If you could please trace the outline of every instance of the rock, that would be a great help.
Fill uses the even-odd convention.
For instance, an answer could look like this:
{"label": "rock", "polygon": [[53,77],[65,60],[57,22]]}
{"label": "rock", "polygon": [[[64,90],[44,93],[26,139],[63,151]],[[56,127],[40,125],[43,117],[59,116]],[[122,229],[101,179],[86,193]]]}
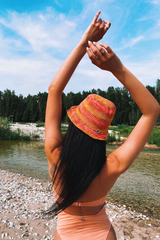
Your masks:
{"label": "rock", "polygon": [[9,228],[14,228],[15,227],[13,223],[11,221],[9,224]]}
{"label": "rock", "polygon": [[26,224],[24,223],[20,223],[21,224],[18,224],[22,226]]}
{"label": "rock", "polygon": [[38,233],[34,233],[35,236],[39,236],[39,234]]}
{"label": "rock", "polygon": [[1,238],[4,239],[5,238],[5,234],[3,233],[2,232]]}

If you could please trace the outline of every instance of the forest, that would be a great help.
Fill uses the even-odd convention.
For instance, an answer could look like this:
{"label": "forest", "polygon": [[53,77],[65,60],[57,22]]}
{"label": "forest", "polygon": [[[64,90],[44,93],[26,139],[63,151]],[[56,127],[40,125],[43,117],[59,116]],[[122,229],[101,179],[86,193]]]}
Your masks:
{"label": "forest", "polygon": [[[71,106],[77,105],[85,98],[92,93],[97,94],[110,100],[116,105],[116,113],[111,125],[125,124],[130,126],[134,126],[137,122],[141,116],[141,112],[133,99],[129,93],[125,88],[113,87],[109,87],[107,90],[93,89],[89,91],[85,91],[76,93],[70,92],[66,94],[62,92],[62,122],[68,122],[67,111]],[[14,90],[7,89],[2,92],[0,90],[0,117],[9,119],[12,122],[45,122],[45,112],[48,93],[47,92],[41,93],[40,92],[36,95],[30,95],[29,93],[27,97],[24,97],[21,95],[17,96]],[[160,79],[157,79],[156,86],[145,86],[152,94],[157,100],[160,104]],[[160,115],[158,119],[156,125],[160,126]]]}

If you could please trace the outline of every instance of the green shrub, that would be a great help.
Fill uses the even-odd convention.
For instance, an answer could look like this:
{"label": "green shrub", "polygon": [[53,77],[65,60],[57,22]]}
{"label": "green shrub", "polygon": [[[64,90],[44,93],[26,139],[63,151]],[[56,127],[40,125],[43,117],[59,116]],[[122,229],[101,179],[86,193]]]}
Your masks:
{"label": "green shrub", "polygon": [[10,129],[9,128],[5,128],[2,126],[0,126],[0,140],[2,140],[9,139]]}
{"label": "green shrub", "polygon": [[122,129],[127,128],[130,126],[122,124],[120,126],[118,123],[117,127],[118,129]]}
{"label": "green shrub", "polygon": [[30,141],[31,139],[32,138],[28,135],[26,135],[24,134],[20,136],[20,140],[26,141]]}
{"label": "green shrub", "polygon": [[18,127],[17,131],[12,131],[10,130],[10,126],[8,120],[6,119],[2,120],[0,117],[0,140],[24,140],[26,141],[31,140],[30,136],[26,135],[22,133],[22,135],[20,130]]}
{"label": "green shrub", "polygon": [[115,127],[113,126],[109,126],[109,128],[107,129],[111,130],[115,130]]}
{"label": "green shrub", "polygon": [[125,137],[128,137],[132,131],[132,128],[130,127],[126,128],[125,128],[119,132]]}
{"label": "green shrub", "polygon": [[115,133],[109,134],[108,132],[108,134],[106,142],[108,143],[117,141],[116,140],[116,138]]}
{"label": "green shrub", "polygon": [[124,133],[128,134],[128,130],[130,130],[128,128],[124,128],[123,131]]}
{"label": "green shrub", "polygon": [[3,119],[0,117],[0,126],[7,127],[9,124],[9,122],[7,118]]}
{"label": "green shrub", "polygon": [[160,146],[160,129],[156,128],[154,128],[148,141],[149,144],[156,144],[159,148]]}
{"label": "green shrub", "polygon": [[121,142],[120,133],[118,133],[118,138],[116,138],[117,143],[118,142]]}
{"label": "green shrub", "polygon": [[121,124],[123,125],[117,125],[117,130],[115,127],[115,131],[118,131],[120,135],[122,135],[124,137],[128,137],[132,131],[133,129],[133,127],[127,125]]}
{"label": "green shrub", "polygon": [[36,127],[45,127],[45,123],[37,123]]}
{"label": "green shrub", "polygon": [[62,132],[66,132],[68,130],[68,126],[64,125],[61,124],[61,130]]}
{"label": "green shrub", "polygon": [[31,137],[35,138],[39,138],[41,137],[37,134],[36,134]]}
{"label": "green shrub", "polygon": [[20,136],[19,133],[18,133],[14,131],[10,131],[9,138],[9,140],[20,140]]}
{"label": "green shrub", "polygon": [[64,137],[65,139],[66,132],[62,132],[63,139]]}
{"label": "green shrub", "polygon": [[10,126],[8,121],[7,118],[5,119],[0,118],[0,140],[2,140],[9,139],[10,131]]}

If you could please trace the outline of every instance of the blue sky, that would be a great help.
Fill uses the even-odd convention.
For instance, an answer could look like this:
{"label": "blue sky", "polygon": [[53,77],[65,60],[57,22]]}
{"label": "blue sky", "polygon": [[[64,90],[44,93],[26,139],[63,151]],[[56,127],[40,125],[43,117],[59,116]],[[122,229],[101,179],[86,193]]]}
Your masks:
{"label": "blue sky", "polygon": [[[22,94],[24,96],[36,94],[40,92],[48,91],[48,87],[52,79],[65,59],[76,45],[97,11],[101,10],[100,18],[111,21],[111,27],[101,42],[108,44],[116,53],[120,58],[126,67],[136,75],[144,85],[155,86],[157,80],[160,76],[160,0],[137,0],[133,1],[121,0],[117,1],[111,0],[92,0],[92,2],[85,0],[81,1],[49,0],[20,0],[6,0],[0,2],[0,90],[3,91],[7,88],[15,91],[17,95]],[[75,92],[100,88],[105,91],[109,86],[120,87],[122,86],[111,73],[103,71],[95,67],[85,55],[71,79],[64,92],[66,93],[71,91]]]}

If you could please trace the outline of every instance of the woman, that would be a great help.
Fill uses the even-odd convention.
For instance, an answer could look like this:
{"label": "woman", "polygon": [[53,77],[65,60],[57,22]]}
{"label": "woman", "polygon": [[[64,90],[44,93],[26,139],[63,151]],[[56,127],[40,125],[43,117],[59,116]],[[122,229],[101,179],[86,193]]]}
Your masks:
{"label": "woman", "polygon": [[[127,70],[109,46],[97,43],[103,36],[110,26],[110,22],[99,19],[100,10],[95,16],[92,22],[84,34],[81,40],[65,61],[50,84],[46,111],[45,134],[45,149],[49,165],[49,174],[52,179],[56,202],[48,211],[49,216],[53,216],[58,215],[57,229],[54,240],[67,240],[71,239],[78,240],[83,239],[116,240],[116,236],[113,228],[105,212],[105,199],[107,194],[114,184],[118,177],[128,169],[143,148],[155,124],[160,112],[160,108],[158,103],[150,93],[139,81],[134,75]],[[124,86],[130,93],[141,110],[143,114],[139,121],[125,143],[106,157],[106,148],[105,144],[108,131],[108,127],[111,122],[115,112],[115,107],[113,103],[97,95],[90,95],[78,106],[72,108],[68,111],[68,115],[71,121],[66,136],[66,140],[64,144],[61,132],[61,120],[62,102],[61,95],[65,87],[77,66],[80,61],[86,52],[94,65],[104,70],[110,71]]]}

